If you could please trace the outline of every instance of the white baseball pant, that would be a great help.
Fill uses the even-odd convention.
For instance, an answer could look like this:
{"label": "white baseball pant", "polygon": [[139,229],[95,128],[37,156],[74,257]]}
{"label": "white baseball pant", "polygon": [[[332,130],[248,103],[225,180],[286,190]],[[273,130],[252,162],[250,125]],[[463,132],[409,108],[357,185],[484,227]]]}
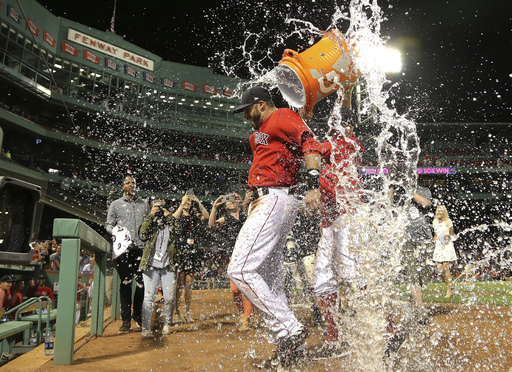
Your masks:
{"label": "white baseball pant", "polygon": [[353,281],[356,277],[356,259],[349,249],[349,229],[346,220],[350,216],[347,214],[342,214],[328,227],[322,229],[322,233],[317,252],[314,273],[314,293],[318,296],[326,296],[337,292],[340,281]]}
{"label": "white baseball pant", "polygon": [[313,281],[313,275],[315,263],[315,254],[310,254],[312,255],[305,256],[295,262],[289,262],[285,263],[285,267],[290,273],[295,283],[298,288],[303,289],[311,288]]}
{"label": "white baseball pant", "polygon": [[293,335],[303,327],[288,306],[288,302],[284,290],[284,271],[283,252],[287,235],[293,226],[297,213],[297,202],[293,195],[288,195],[288,188],[268,188],[269,194],[261,197],[254,201],[251,205],[248,217],[239,234],[227,271],[231,280],[259,311],[266,323],[275,344],[279,339]]}

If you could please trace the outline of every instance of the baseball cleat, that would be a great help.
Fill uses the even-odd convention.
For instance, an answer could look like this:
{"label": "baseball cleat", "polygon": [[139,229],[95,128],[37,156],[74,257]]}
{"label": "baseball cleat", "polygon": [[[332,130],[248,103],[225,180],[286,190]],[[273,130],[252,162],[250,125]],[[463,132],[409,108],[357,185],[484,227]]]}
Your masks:
{"label": "baseball cleat", "polygon": [[404,342],[407,336],[407,333],[403,332],[399,332],[401,333],[394,334],[389,340],[388,339],[387,346],[384,352],[384,356],[385,358],[390,357],[391,353],[396,353],[400,348]]}
{"label": "baseball cleat", "polygon": [[308,357],[313,360],[334,359],[345,357],[349,354],[349,344],[346,342],[337,343],[331,342],[326,341],[321,348],[316,351],[308,353]]}
{"label": "baseball cleat", "polygon": [[279,344],[274,355],[271,359],[270,362],[272,366],[282,365],[283,366],[288,366],[296,362],[303,357],[305,347],[304,343],[306,338],[309,337],[309,332],[306,328],[302,328],[299,332],[289,337],[283,339]]}

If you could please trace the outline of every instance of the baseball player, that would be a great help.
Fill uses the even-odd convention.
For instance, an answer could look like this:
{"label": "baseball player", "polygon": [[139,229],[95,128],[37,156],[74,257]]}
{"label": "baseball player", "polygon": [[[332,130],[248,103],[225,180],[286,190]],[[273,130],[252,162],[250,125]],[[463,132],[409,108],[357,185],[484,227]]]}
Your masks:
{"label": "baseball player", "polygon": [[313,274],[315,262],[315,255],[320,237],[320,210],[313,214],[307,213],[299,201],[299,212],[294,226],[292,230],[288,235],[286,241],[286,248],[284,254],[284,259],[286,271],[286,276],[285,287],[287,296],[290,301],[292,288],[291,283],[295,282],[296,288],[300,288],[302,293],[302,301],[311,307],[312,311],[314,325],[319,325],[323,323],[322,319],[322,315],[316,303],[316,299],[313,292]]}
{"label": "baseball player", "polygon": [[357,169],[363,147],[353,134],[353,125],[355,118],[350,108],[342,107],[340,111],[343,131],[331,127],[328,135],[330,139],[322,143],[322,172],[320,178],[320,183],[322,226],[322,234],[317,252],[314,273],[314,291],[320,302],[326,328],[326,338],[324,344],[316,353],[311,353],[314,359],[338,357],[345,353],[346,349],[339,339],[339,329],[334,317],[337,310],[335,306],[337,302],[339,286],[349,283],[355,279],[355,258],[349,250],[350,238],[348,228],[348,223],[355,204],[359,201],[359,175]]}
{"label": "baseball player", "polygon": [[321,162],[320,145],[313,133],[296,112],[288,109],[276,109],[268,90],[255,86],[245,91],[242,96],[241,105],[235,109],[233,113],[244,112],[244,117],[256,131],[250,137],[250,141],[253,157],[244,204],[249,206],[248,217],[239,234],[228,269],[228,275],[233,282],[259,311],[264,319],[273,340],[277,347],[274,356],[267,362],[272,366],[287,365],[301,355],[308,332],[298,320],[290,309],[284,292],[283,279],[284,272],[283,253],[286,237],[293,226],[297,213],[297,201],[294,196],[299,182],[299,172],[304,158],[307,170],[306,181],[309,190],[305,196],[305,204],[311,208],[317,208],[319,195],[318,186]]}
{"label": "baseball player", "polygon": [[405,317],[401,328],[395,326],[393,312],[388,317],[389,322],[388,331],[392,335],[388,340],[384,355],[389,358],[391,352],[397,352],[413,328],[415,322],[424,325],[429,323],[428,312],[424,305],[422,298],[422,292],[423,278],[426,274],[424,269],[427,269],[426,258],[433,250],[432,235],[430,227],[425,218],[426,213],[431,204],[432,195],[429,189],[424,187],[418,187],[412,198],[408,197],[403,186],[395,185],[390,191],[390,196],[397,211],[401,210],[401,215],[395,214],[397,223],[405,228],[405,240],[400,248],[401,262],[402,269],[399,276],[400,283],[405,284],[415,305],[412,319]]}

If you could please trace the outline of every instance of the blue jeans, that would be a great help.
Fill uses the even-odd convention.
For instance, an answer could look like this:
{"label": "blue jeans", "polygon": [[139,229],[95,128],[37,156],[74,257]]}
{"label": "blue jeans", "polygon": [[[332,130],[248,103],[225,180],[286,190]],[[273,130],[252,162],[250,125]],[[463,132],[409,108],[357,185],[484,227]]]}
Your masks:
{"label": "blue jeans", "polygon": [[169,271],[169,265],[165,268],[157,268],[148,266],[143,273],[144,287],[144,297],[142,309],[142,331],[150,330],[151,318],[157,291],[160,283],[161,283],[163,295],[165,303],[164,308],[165,313],[164,324],[171,324],[175,304],[176,288],[176,271]]}

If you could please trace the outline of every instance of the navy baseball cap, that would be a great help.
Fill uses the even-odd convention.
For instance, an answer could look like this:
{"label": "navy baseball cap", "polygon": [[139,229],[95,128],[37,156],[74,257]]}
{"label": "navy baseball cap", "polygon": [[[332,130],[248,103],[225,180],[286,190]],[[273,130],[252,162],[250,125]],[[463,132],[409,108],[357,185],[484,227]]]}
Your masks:
{"label": "navy baseball cap", "polygon": [[14,282],[15,280],[14,276],[12,275],[6,275],[0,278],[0,283],[5,282]]}
{"label": "navy baseball cap", "polygon": [[241,112],[246,108],[260,101],[271,101],[272,99],[270,92],[266,89],[259,86],[255,86],[248,89],[243,93],[240,105],[233,110],[233,113],[237,113]]}

